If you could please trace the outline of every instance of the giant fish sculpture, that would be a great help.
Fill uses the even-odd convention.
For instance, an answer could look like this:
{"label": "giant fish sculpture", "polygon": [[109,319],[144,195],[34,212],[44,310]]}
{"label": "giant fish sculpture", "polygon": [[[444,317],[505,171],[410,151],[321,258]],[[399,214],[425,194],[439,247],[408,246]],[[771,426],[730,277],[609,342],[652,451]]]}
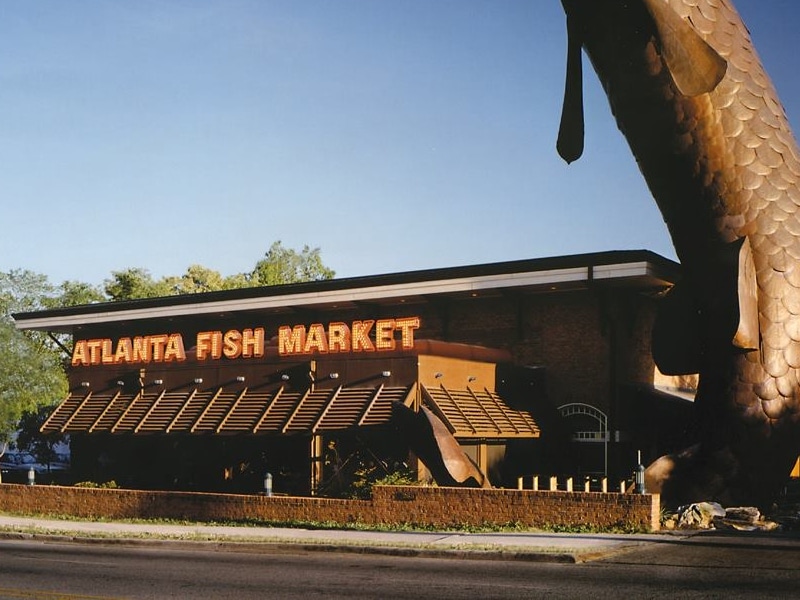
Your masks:
{"label": "giant fish sculpture", "polygon": [[568,163],[580,157],[583,147],[581,49],[588,55],[606,93],[611,108],[665,220],[684,272],[681,280],[664,299],[653,332],[653,357],[661,370],[669,374],[700,373],[696,402],[699,441],[695,446],[658,459],[645,471],[648,491],[660,492],[667,505],[703,500],[767,506],[783,486],[800,451],[800,175],[800,155],[778,97],[754,50],[748,31],[730,0],[563,0],[568,31],[567,81],[557,149]]}

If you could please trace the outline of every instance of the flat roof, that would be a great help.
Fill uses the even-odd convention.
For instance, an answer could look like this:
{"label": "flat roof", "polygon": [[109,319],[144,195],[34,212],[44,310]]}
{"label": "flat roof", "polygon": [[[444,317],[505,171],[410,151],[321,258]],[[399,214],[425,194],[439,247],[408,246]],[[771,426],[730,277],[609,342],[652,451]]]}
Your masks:
{"label": "flat roof", "polygon": [[364,303],[385,304],[423,302],[432,296],[455,297],[485,296],[515,290],[532,293],[584,289],[590,285],[631,286],[646,289],[670,287],[679,278],[680,264],[647,250],[628,250],[585,254],[414,271],[380,275],[326,280],[275,286],[248,288],[126,301],[97,303],[58,309],[13,314],[17,329],[71,333],[82,326],[133,320],[217,315],[244,312],[291,312],[296,309],[337,309]]}

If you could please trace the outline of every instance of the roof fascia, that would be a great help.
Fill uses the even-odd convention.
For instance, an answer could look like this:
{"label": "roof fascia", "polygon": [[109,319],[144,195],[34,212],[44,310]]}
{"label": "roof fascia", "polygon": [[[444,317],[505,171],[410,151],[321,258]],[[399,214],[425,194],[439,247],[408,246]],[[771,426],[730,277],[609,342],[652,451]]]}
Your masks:
{"label": "roof fascia", "polygon": [[13,314],[18,330],[68,331],[80,326],[135,320],[198,316],[211,314],[253,311],[264,311],[351,302],[399,299],[406,297],[479,292],[489,290],[521,288],[648,277],[664,280],[665,284],[674,282],[674,273],[665,273],[678,265],[651,253],[637,253],[636,261],[601,264],[588,264],[540,270],[535,269],[447,278],[411,280],[399,283],[381,283],[381,278],[361,278],[361,286],[321,289],[315,286],[305,286],[293,293],[255,295],[237,298],[221,298],[216,294],[204,301],[200,297],[191,303],[179,302],[158,304],[130,302],[123,306],[113,303],[98,304],[93,312],[87,305],[75,312],[69,309]]}

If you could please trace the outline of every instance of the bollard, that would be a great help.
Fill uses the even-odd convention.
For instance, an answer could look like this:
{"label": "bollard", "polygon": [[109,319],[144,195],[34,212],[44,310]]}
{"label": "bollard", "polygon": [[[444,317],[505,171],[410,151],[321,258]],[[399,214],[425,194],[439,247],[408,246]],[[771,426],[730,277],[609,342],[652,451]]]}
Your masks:
{"label": "bollard", "polygon": [[645,479],[645,467],[641,464],[639,464],[636,469],[635,474],[635,490],[637,494],[646,494]]}
{"label": "bollard", "polygon": [[264,480],[264,492],[266,496],[272,496],[272,475],[270,472],[266,472]]}
{"label": "bollard", "polygon": [[619,493],[621,494],[625,494],[626,490],[626,483],[623,479],[619,484]]}
{"label": "bollard", "polygon": [[591,490],[591,479],[587,476],[584,481],[584,492],[589,493]]}
{"label": "bollard", "polygon": [[635,492],[638,494],[646,494],[645,483],[645,468],[641,461],[641,451],[637,451],[637,465],[634,476],[635,486]]}
{"label": "bollard", "polygon": [[539,479],[538,475],[534,475],[532,479],[532,489],[535,491],[539,491]]}
{"label": "bollard", "polygon": [[27,474],[27,481],[28,485],[34,485],[35,483],[35,471],[32,465],[30,467]]}
{"label": "bollard", "polygon": [[608,480],[605,476],[601,481],[602,490],[603,494],[608,492]]}
{"label": "bollard", "polygon": [[568,492],[572,492],[573,490],[573,478],[569,476],[566,480],[566,491]]}
{"label": "bollard", "polygon": [[551,476],[550,479],[550,485],[549,490],[552,491],[557,491],[558,487],[558,483],[557,478],[556,476]]}
{"label": "bollard", "polygon": [[523,477],[518,477],[517,484],[517,489],[519,490],[523,490],[524,488],[523,481]]}

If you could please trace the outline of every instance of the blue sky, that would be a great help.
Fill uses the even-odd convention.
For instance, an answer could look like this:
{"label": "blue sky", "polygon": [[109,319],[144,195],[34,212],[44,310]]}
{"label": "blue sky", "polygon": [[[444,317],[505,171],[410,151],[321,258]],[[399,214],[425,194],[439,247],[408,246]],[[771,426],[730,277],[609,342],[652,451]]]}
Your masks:
{"label": "blue sky", "polygon": [[[115,270],[142,266],[158,277],[179,274],[198,263],[228,275],[249,270],[276,239],[288,247],[320,246],[324,262],[344,277],[617,249],[647,248],[671,258],[675,256],[664,226],[590,69],[586,68],[586,152],[581,160],[567,167],[555,152],[565,65],[565,25],[559,0],[159,0],[119,1],[3,0],[0,4],[0,197],[4,215],[0,247],[0,271],[20,268],[46,274],[53,283],[72,280],[99,284]],[[796,77],[800,4],[793,0],[740,0],[736,1],[796,130],[800,116],[800,78]]]}

